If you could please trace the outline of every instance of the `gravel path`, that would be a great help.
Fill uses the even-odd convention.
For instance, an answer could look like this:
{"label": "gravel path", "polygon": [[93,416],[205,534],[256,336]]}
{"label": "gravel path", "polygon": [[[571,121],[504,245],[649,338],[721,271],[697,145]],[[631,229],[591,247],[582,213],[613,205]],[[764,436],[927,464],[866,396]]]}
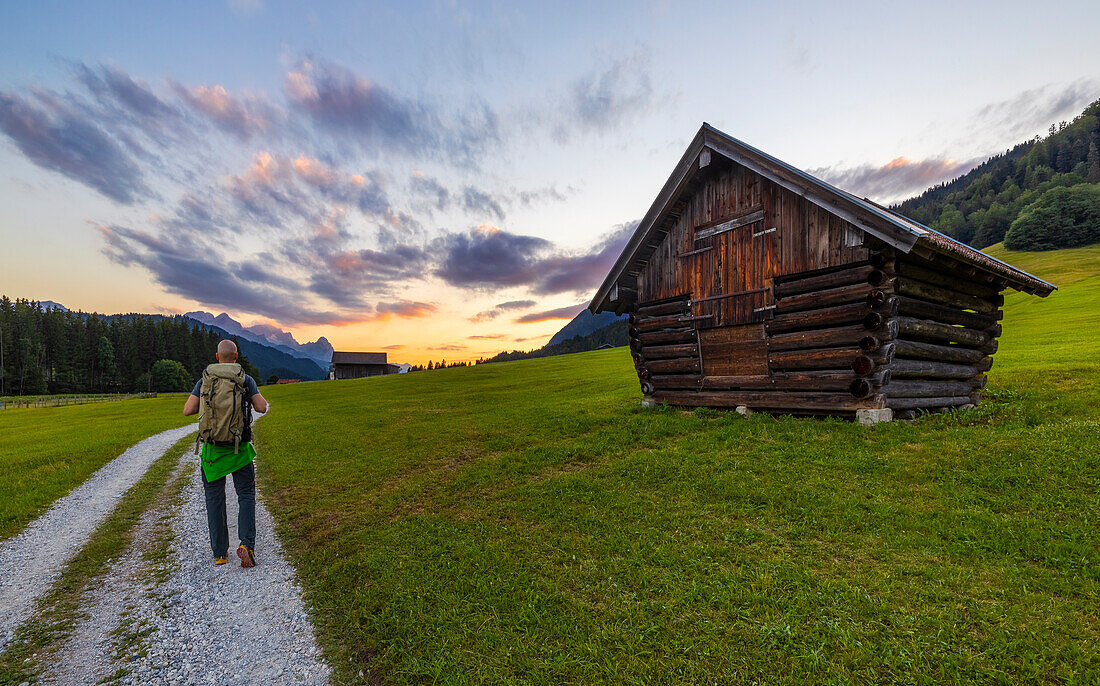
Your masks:
{"label": "gravel path", "polygon": [[[135,534],[135,544],[83,605],[89,615],[76,626],[71,638],[55,657],[43,680],[50,685],[90,684],[115,674],[120,667],[128,671],[118,682],[124,684],[327,684],[330,670],[322,660],[293,573],[273,532],[273,521],[261,499],[257,498],[257,567],[242,570],[235,555],[237,503],[231,476],[226,483],[231,562],[214,567],[209,546],[201,472],[195,456],[187,452],[178,469],[187,471],[187,482],[177,503],[158,503],[147,512]],[[167,558],[159,562],[143,563],[142,552],[153,547],[153,540],[168,533],[172,536]],[[129,631],[133,640],[120,651],[121,628]]]}
{"label": "gravel path", "polygon": [[98,470],[86,481],[56,503],[18,535],[0,544],[0,649],[10,641],[16,628],[30,616],[37,598],[49,588],[63,566],[114,508],[120,495],[129,489],[158,457],[187,434],[196,430],[193,424],[157,434],[138,443]]}
{"label": "gravel path", "polygon": [[274,535],[272,519],[259,494],[256,503],[256,568],[242,569],[235,555],[237,503],[231,476],[226,483],[231,562],[222,566],[213,566],[207,528],[201,470],[195,469],[173,527],[175,536],[171,551],[178,569],[158,590],[166,603],[166,616],[150,618],[159,629],[149,636],[148,655],[131,663],[133,678],[122,683],[147,684],[244,684],[248,683],[323,684],[328,682],[329,669],[320,656],[293,571]]}
{"label": "gravel path", "polygon": [[[120,649],[120,629],[135,633],[146,629],[142,620],[159,612],[158,599],[153,591],[158,564],[149,565],[142,556],[153,547],[150,540],[143,538],[122,556],[113,561],[110,572],[95,583],[95,590],[81,603],[86,616],[78,620],[69,639],[50,660],[50,666],[44,671],[41,684],[95,684],[103,682],[116,672],[115,655]],[[136,532],[156,531],[161,519],[168,516],[154,506],[145,513],[137,525]],[[129,658],[132,650],[122,657]]]}

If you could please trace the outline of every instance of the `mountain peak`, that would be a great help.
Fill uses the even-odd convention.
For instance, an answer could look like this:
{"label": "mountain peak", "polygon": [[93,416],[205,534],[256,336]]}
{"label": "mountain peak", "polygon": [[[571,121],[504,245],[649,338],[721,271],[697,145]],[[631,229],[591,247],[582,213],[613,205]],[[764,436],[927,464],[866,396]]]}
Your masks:
{"label": "mountain peak", "polygon": [[255,342],[272,346],[294,356],[313,360],[326,369],[330,363],[333,348],[327,339],[322,336],[315,342],[299,343],[291,333],[268,324],[258,324],[246,327],[226,313],[221,313],[215,316],[211,313],[202,311],[187,312],[184,316],[204,324],[216,326],[233,335]]}
{"label": "mountain peak", "polygon": [[42,300],[38,302],[40,307],[44,310],[59,310],[63,312],[69,312],[68,308],[57,302],[49,300]]}
{"label": "mountain peak", "polygon": [[203,323],[213,323],[215,318],[212,313],[203,311],[193,311],[185,313],[183,316]]}

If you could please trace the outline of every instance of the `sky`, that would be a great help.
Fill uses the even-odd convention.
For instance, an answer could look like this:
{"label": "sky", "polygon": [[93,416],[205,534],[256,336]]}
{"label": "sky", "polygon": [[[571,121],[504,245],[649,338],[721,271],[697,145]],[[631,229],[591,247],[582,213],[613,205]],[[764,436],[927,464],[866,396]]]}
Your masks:
{"label": "sky", "polygon": [[1012,2],[926,3],[428,2],[358,3],[245,0],[185,3],[10,2],[0,2],[0,293],[104,313],[210,311],[291,331],[302,343],[325,335],[338,350],[387,350],[392,361],[468,360],[505,350],[538,348],[587,303],[703,121],[847,190],[886,203],[909,197],[1073,116],[1100,95],[1100,2],[1067,2],[1049,6]]}

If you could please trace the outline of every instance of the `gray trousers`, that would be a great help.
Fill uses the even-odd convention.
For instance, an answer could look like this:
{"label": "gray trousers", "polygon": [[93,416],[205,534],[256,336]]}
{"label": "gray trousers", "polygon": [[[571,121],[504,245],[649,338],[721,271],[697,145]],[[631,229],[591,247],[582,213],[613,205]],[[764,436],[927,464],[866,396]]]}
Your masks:
{"label": "gray trousers", "polygon": [[[214,557],[227,557],[229,543],[228,538],[225,485],[226,476],[208,483],[203,479],[211,547]],[[239,505],[238,518],[238,533],[241,543],[253,549],[255,542],[255,489],[254,466],[251,462],[231,474]]]}

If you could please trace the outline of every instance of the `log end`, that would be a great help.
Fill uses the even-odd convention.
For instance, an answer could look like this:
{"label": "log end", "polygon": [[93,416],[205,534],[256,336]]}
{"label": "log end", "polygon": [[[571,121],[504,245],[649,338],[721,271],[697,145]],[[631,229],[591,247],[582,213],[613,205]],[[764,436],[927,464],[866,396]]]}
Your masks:
{"label": "log end", "polygon": [[855,398],[864,398],[870,396],[873,391],[873,387],[867,379],[860,378],[853,380],[849,387],[849,391]]}
{"label": "log end", "polygon": [[873,371],[875,364],[871,358],[865,355],[860,355],[853,359],[851,366],[852,370],[859,376],[867,376]]}

